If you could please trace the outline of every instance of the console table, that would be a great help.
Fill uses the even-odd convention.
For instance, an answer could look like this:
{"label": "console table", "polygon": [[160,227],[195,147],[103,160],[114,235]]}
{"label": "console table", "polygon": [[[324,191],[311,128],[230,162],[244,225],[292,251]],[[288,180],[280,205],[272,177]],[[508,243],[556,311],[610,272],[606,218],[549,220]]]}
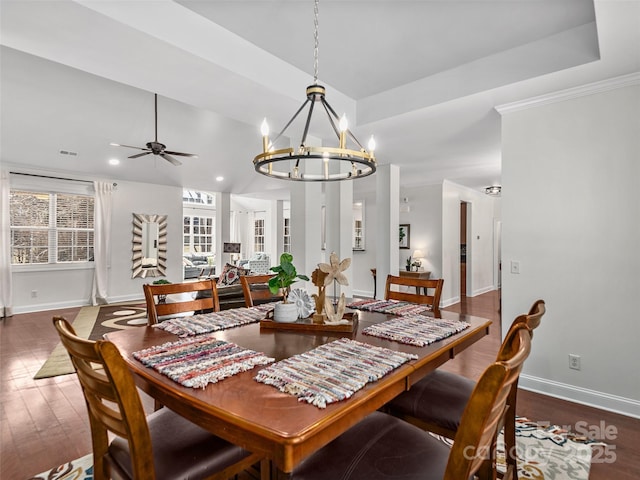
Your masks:
{"label": "console table", "polygon": [[[408,277],[422,279],[430,279],[430,271],[408,271],[399,271],[399,277]],[[376,268],[372,268],[371,271],[373,277],[374,285],[374,293],[373,297],[376,298]],[[419,293],[418,288],[416,286],[416,293]]]}

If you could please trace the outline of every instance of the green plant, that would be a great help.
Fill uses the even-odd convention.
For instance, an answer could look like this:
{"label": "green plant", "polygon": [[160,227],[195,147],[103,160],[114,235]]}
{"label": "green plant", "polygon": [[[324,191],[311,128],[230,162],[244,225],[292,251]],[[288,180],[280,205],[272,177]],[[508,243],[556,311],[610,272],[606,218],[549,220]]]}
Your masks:
{"label": "green plant", "polygon": [[152,282],[154,284],[171,284],[171,282],[165,279],[159,279]]}
{"label": "green plant", "polygon": [[295,267],[292,262],[293,256],[288,253],[283,253],[280,258],[280,265],[271,267],[271,270],[277,274],[270,279],[268,283],[270,292],[275,295],[280,291],[282,291],[283,297],[283,303],[288,303],[287,298],[290,291],[290,286],[299,279],[302,280],[309,281],[309,279],[306,275],[298,274]]}

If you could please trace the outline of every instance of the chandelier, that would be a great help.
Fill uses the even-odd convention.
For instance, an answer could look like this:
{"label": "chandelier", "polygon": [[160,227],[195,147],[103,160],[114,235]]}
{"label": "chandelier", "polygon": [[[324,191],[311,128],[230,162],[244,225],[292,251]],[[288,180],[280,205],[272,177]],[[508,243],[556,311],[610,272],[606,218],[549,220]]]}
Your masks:
{"label": "chandelier", "polygon": [[[263,151],[253,159],[254,167],[257,172],[270,177],[296,181],[331,181],[348,180],[365,177],[376,172],[376,160],[374,155],[375,143],[372,135],[366,149],[360,143],[348,127],[348,123],[345,114],[340,118],[325,98],[325,87],[318,84],[318,0],[314,1],[314,84],[306,88],[306,99],[286,125],[272,141],[269,137],[269,128],[265,117],[261,127]],[[326,113],[330,125],[338,140],[338,146],[307,146],[307,136],[315,106]],[[298,116],[308,105],[308,110],[305,124],[298,147],[292,147],[276,149],[274,145]],[[353,147],[347,146],[350,138]]]}

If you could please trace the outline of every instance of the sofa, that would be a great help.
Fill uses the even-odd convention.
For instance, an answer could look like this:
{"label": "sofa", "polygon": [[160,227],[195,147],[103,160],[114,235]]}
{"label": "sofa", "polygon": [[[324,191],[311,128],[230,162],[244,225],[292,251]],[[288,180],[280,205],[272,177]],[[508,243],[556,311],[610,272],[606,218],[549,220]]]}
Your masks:
{"label": "sofa", "polygon": [[239,265],[251,271],[252,274],[266,274],[270,273],[271,264],[270,257],[267,253],[263,252],[256,252],[248,259],[239,261]]}
{"label": "sofa", "polygon": [[213,255],[194,254],[185,254],[183,257],[183,278],[188,279],[197,278],[201,276],[215,274],[214,257]]}

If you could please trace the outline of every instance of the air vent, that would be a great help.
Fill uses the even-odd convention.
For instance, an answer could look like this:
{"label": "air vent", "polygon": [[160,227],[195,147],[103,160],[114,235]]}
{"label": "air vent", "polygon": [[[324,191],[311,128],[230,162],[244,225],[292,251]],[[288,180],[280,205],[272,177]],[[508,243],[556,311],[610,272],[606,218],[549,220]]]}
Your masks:
{"label": "air vent", "polygon": [[64,150],[60,150],[59,153],[63,155],[76,156],[79,154],[76,152]]}

